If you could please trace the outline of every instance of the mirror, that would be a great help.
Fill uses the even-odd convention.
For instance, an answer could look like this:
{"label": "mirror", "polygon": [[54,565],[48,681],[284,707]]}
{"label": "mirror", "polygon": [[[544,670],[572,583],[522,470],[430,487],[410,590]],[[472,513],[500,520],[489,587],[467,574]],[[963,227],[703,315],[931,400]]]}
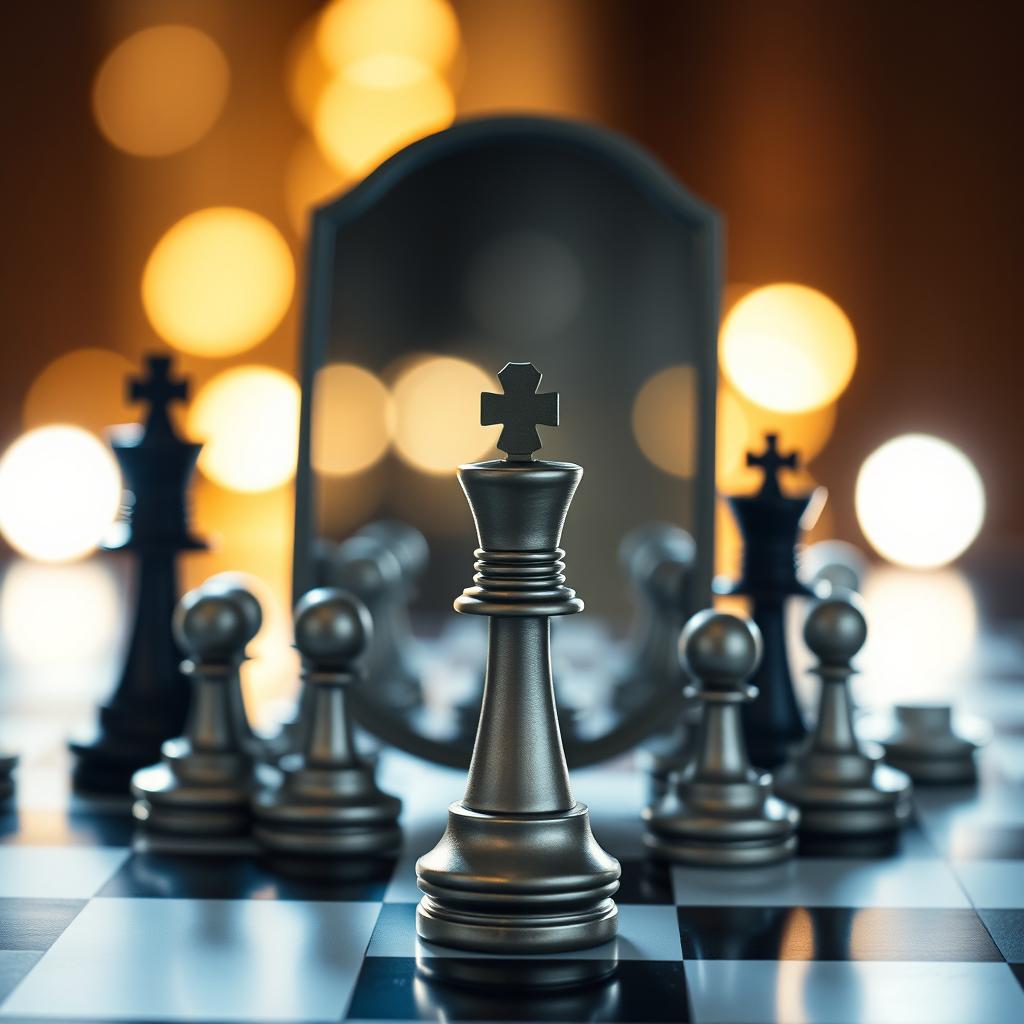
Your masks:
{"label": "mirror", "polygon": [[[365,525],[388,519],[411,525],[426,538],[430,559],[408,587],[414,644],[400,606],[380,613],[377,624],[396,641],[395,686],[374,674],[353,695],[353,711],[364,726],[390,743],[438,762],[464,766],[471,752],[484,661],[484,623],[453,614],[451,601],[472,583],[474,524],[454,473],[459,463],[494,457],[498,428],[479,426],[480,391],[500,391],[495,374],[508,361],[531,361],[545,374],[540,390],[561,394],[561,426],[541,429],[544,447],[537,457],[579,462],[585,473],[563,532],[568,582],[586,602],[586,612],[554,623],[554,668],[568,762],[577,766],[613,756],[665,725],[681,702],[679,678],[629,691],[629,630],[636,599],[621,565],[620,548],[629,533],[656,521],[677,524],[694,536],[696,547],[680,601],[689,613],[709,603],[713,553],[716,344],[720,282],[719,224],[715,211],[688,193],[643,150],[606,130],[562,120],[514,117],[465,122],[407,147],[345,195],[315,211],[309,257],[302,377],[303,405],[297,482],[294,590],[386,571],[369,565],[381,531],[353,540]],[[340,542],[347,544],[341,579],[332,569]],[[398,560],[417,563],[415,533]]]}

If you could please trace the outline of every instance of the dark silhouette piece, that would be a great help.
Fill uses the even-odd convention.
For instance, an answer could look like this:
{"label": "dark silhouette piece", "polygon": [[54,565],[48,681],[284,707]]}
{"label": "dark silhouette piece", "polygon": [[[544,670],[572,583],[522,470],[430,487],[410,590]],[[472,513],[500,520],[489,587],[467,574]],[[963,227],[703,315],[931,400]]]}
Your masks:
{"label": "dark silhouette piece", "polygon": [[559,426],[559,396],[557,392],[536,394],[543,375],[530,363],[508,362],[498,374],[504,394],[481,393],[481,425],[503,424],[503,429],[496,446],[506,454],[509,461],[532,461],[533,453],[543,447],[536,428],[538,424],[553,426]]}
{"label": "dark silhouette piece", "polygon": [[172,617],[178,598],[177,556],[182,551],[203,549],[206,545],[191,533],[188,522],[187,490],[201,446],[181,439],[174,429],[168,412],[171,401],[185,401],[188,382],[172,378],[168,357],[148,356],[146,377],[128,380],[129,400],[149,404],[142,432],[112,430],[110,443],[121,467],[127,493],[120,534],[105,548],[129,552],[135,556],[135,615],[122,673],[110,700],[100,707],[97,735],[91,741],[70,744],[75,757],[74,786],[80,791],[127,795],[133,772],[159,760],[162,742],[182,734],[189,703],[189,688],[180,671],[181,654],[172,634]]}

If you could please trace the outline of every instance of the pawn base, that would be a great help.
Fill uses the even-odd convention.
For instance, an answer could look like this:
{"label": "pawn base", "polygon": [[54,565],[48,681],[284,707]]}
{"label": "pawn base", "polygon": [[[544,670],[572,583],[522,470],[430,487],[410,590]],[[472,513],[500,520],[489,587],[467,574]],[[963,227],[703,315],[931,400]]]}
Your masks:
{"label": "pawn base", "polygon": [[797,806],[801,813],[801,831],[814,834],[852,836],[877,834],[899,830],[909,818],[912,783],[905,773],[884,764],[871,764],[862,778],[839,781],[835,779],[823,780],[801,770],[801,762],[796,762],[783,769],[778,775],[775,788],[779,795]]}
{"label": "pawn base", "polygon": [[135,799],[132,809],[133,817],[148,831],[188,837],[203,838],[243,835],[248,831],[251,820],[250,807],[251,783],[247,774],[216,781],[183,777],[182,772],[184,765],[173,765],[165,761],[136,772],[132,779],[131,791]]}
{"label": "pawn base", "polygon": [[770,794],[771,776],[762,775],[753,782],[695,783],[679,780],[657,805],[645,809],[642,815],[646,824],[645,845],[657,857],[677,863],[702,866],[735,867],[771,864],[787,859],[795,852],[799,812],[790,804]]}
{"label": "pawn base", "polygon": [[494,953],[543,953],[584,949],[610,941],[616,935],[618,910],[611,897],[619,887],[619,863],[599,847],[591,832],[587,807],[578,803],[569,811],[518,816],[474,811],[459,801],[449,807],[448,828],[438,845],[417,862],[418,886],[424,893],[417,912],[417,934],[424,940],[463,949]]}
{"label": "pawn base", "polygon": [[972,784],[978,778],[974,755],[986,738],[983,730],[973,730],[978,734],[975,738],[959,733],[954,725],[952,708],[946,705],[927,706],[899,706],[895,707],[896,729],[881,741],[888,763],[907,774],[916,782],[939,785]]}

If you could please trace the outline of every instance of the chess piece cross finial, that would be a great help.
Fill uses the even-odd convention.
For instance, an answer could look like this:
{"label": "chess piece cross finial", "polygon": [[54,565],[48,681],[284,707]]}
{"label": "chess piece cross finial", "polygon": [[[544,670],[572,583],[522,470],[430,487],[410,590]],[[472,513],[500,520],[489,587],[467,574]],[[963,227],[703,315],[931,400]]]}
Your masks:
{"label": "chess piece cross finial", "polygon": [[798,466],[797,453],[794,451],[784,455],[778,449],[778,433],[767,433],[765,437],[766,448],[764,452],[760,454],[748,452],[746,458],[747,467],[760,467],[764,473],[764,478],[760,494],[764,496],[780,497],[781,493],[778,480],[778,473],[781,468],[795,470]]}
{"label": "chess piece cross finial", "polygon": [[509,462],[530,462],[533,458],[533,453],[542,447],[536,425],[559,426],[559,396],[557,392],[537,394],[543,375],[530,363],[508,362],[498,374],[504,394],[481,393],[481,425],[503,424],[503,429],[496,446],[506,453]]}
{"label": "chess piece cross finial", "polygon": [[173,434],[168,408],[172,401],[185,401],[188,395],[188,384],[185,379],[172,377],[170,372],[171,360],[165,356],[149,355],[146,360],[146,376],[129,378],[128,396],[131,401],[148,403],[149,409],[145,427],[146,435],[151,437],[157,435],[163,436]]}

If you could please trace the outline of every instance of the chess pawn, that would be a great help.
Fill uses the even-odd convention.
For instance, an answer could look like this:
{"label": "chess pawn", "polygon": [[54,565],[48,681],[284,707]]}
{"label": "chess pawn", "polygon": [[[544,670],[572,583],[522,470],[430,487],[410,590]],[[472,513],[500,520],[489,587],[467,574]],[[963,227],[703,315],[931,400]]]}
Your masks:
{"label": "chess pawn", "polygon": [[750,767],[741,724],[741,706],[755,698],[757,689],[746,682],[756,670],[761,654],[761,638],[755,623],[709,609],[692,616],[679,639],[685,668],[698,682],[687,687],[687,696],[700,701],[704,708],[694,757],[684,771],[671,777],[667,793],[658,803],[643,810],[647,845],[658,857],[680,863],[711,866],[743,866],[772,863],[790,857],[795,849],[799,811],[771,793],[771,775]]}
{"label": "chess pawn", "polygon": [[622,540],[619,551],[620,562],[630,582],[637,610],[631,632],[628,668],[614,695],[614,703],[621,711],[630,711],[642,705],[662,687],[671,687],[676,693],[683,683],[678,652],[678,637],[691,611],[690,581],[696,554],[695,542],[687,531],[668,523],[650,523],[630,531]]}
{"label": "chess pawn", "polygon": [[811,834],[852,836],[893,831],[905,823],[910,811],[911,781],[906,774],[881,762],[881,751],[857,738],[849,681],[854,672],[851,661],[867,639],[867,624],[858,598],[848,591],[814,602],[808,614],[803,632],[806,644],[819,661],[813,671],[822,680],[816,727],[805,746],[789,760],[777,774],[776,793],[800,807],[803,831]]}
{"label": "chess pawn", "polygon": [[583,469],[571,463],[532,461],[539,444],[535,423],[557,424],[557,394],[535,395],[541,376],[531,364],[507,364],[499,374],[505,395],[483,395],[481,423],[503,422],[498,444],[508,459],[460,466],[459,480],[474,515],[478,537],[474,582],[455,602],[456,611],[488,617],[488,653],[482,708],[464,798],[449,806],[447,828],[438,845],[416,862],[417,882],[423,893],[417,912],[417,932],[423,940],[464,949],[506,953],[540,953],[587,948],[614,938],[618,912],[612,897],[619,886],[620,866],[593,839],[587,807],[573,798],[557,722],[550,662],[550,617],[580,612],[583,604],[565,584],[561,531]]}
{"label": "chess pawn", "polygon": [[824,540],[808,546],[799,554],[799,578],[813,591],[823,597],[828,597],[832,589],[859,592],[867,567],[865,557],[854,545],[838,540]]}
{"label": "chess pawn", "polygon": [[295,644],[303,659],[303,688],[309,692],[309,726],[302,751],[285,756],[280,762],[281,784],[260,791],[253,800],[254,833],[261,846],[271,854],[287,857],[356,857],[386,853],[399,846],[401,835],[397,822],[402,801],[381,791],[375,783],[373,764],[362,759],[356,750],[351,722],[346,705],[346,692],[360,677],[355,665],[372,635],[372,619],[361,600],[337,588],[318,588],[302,596],[295,609]]}
{"label": "chess pawn", "polygon": [[887,763],[909,775],[915,784],[957,785],[973,783],[978,778],[974,755],[987,739],[986,730],[975,723],[971,736],[954,721],[953,710],[949,705],[896,705],[894,709],[895,725],[891,732],[880,740]]}
{"label": "chess pawn", "polygon": [[132,778],[133,814],[148,832],[195,838],[224,837],[245,834],[250,822],[249,806],[254,768],[252,757],[244,748],[232,695],[247,645],[254,635],[252,610],[236,591],[216,585],[209,594],[201,587],[186,594],[176,607],[173,624],[176,641],[188,656],[181,671],[192,680],[192,699],[185,736],[164,743],[161,762],[136,772]]}
{"label": "chess pawn", "polygon": [[412,547],[404,541],[400,542],[401,557],[380,535],[359,532],[336,548],[327,574],[328,584],[354,593],[367,605],[374,625],[374,632],[364,657],[367,678],[372,684],[371,698],[395,709],[411,710],[422,704],[422,693],[418,674],[409,656],[412,639],[407,610],[411,584],[404,574],[402,557],[409,567],[415,563],[408,553]]}

